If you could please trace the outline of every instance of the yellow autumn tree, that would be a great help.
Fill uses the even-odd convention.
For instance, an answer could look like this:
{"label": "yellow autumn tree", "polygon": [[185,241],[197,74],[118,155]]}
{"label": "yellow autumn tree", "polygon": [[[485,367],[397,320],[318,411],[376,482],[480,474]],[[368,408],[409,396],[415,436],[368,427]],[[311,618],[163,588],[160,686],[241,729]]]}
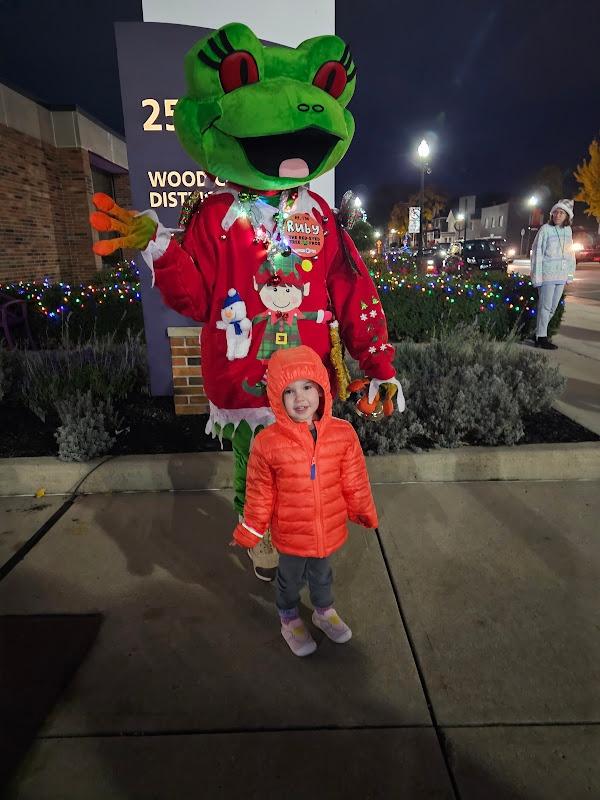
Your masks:
{"label": "yellow autumn tree", "polygon": [[599,225],[599,233],[600,231],[600,142],[594,138],[588,149],[590,157],[588,161],[584,161],[577,168],[574,175],[581,189],[574,199],[586,203],[588,207],[585,211],[587,215],[595,217]]}

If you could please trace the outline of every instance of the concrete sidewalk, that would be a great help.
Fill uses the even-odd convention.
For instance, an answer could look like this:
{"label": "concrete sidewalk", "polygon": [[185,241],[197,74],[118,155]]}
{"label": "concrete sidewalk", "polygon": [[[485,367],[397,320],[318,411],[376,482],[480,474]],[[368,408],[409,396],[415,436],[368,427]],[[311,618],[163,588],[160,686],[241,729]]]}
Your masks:
{"label": "concrete sidewalk", "polygon": [[[103,800],[215,798],[410,798],[478,800],[576,800],[600,796],[600,644],[597,625],[597,588],[600,577],[600,545],[597,535],[599,481],[543,482],[500,482],[389,484],[375,487],[381,535],[353,528],[348,545],[335,556],[337,607],[354,629],[354,638],[346,645],[334,645],[316,632],[319,650],[307,659],[294,659],[279,634],[272,586],[255,580],[246,553],[226,547],[235,520],[228,491],[81,496],[0,585],[1,613],[102,612],[106,620],[91,653],[45,725],[6,797],[10,800]],[[55,509],[55,502],[28,512],[25,499],[0,498],[2,528],[11,520],[3,560]]]}
{"label": "concrete sidewalk", "polygon": [[[600,436],[600,302],[592,299],[577,297],[567,292],[565,311],[559,332],[552,339],[560,348],[556,351],[545,351],[549,358],[560,367],[560,371],[568,379],[565,392],[561,399],[554,404],[557,409],[577,422]],[[529,275],[529,259],[515,261],[508,271]]]}
{"label": "concrete sidewalk", "polygon": [[600,302],[582,301],[575,298],[568,298],[564,315],[560,330],[553,339],[560,349],[548,353],[549,357],[559,365],[561,372],[567,379],[567,386],[563,397],[555,404],[556,408],[595,433],[600,435]]}

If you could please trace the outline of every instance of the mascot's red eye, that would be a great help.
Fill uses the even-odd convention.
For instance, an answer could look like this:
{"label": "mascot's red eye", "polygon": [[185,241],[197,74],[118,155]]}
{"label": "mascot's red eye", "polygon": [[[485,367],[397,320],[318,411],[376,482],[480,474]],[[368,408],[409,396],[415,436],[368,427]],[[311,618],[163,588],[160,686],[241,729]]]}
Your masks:
{"label": "mascot's red eye", "polygon": [[347,83],[347,72],[339,61],[330,61],[324,63],[319,69],[312,83],[335,98],[338,98],[343,92]]}
{"label": "mascot's red eye", "polygon": [[219,73],[221,84],[225,92],[230,92],[243,86],[258,82],[259,78],[257,64],[253,56],[248,51],[236,51],[226,56],[221,63],[219,69]]}

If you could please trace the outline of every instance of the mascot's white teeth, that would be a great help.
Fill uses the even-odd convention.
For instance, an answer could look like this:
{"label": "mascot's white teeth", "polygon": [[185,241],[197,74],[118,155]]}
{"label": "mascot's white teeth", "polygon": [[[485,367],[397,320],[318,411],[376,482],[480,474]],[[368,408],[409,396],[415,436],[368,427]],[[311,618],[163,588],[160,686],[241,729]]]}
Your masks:
{"label": "mascot's white teeth", "polygon": [[279,177],[302,178],[309,176],[309,167],[305,160],[298,158],[289,158],[291,159],[286,159],[279,164]]}

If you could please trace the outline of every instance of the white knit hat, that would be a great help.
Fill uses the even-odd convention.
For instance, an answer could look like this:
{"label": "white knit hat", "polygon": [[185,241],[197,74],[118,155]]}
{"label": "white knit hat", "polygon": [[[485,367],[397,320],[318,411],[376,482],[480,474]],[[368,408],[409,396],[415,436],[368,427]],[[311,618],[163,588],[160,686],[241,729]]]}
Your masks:
{"label": "white knit hat", "polygon": [[560,199],[552,208],[549,214],[552,214],[555,210],[560,209],[566,212],[569,217],[570,223],[573,219],[574,211],[574,201],[570,199]]}

